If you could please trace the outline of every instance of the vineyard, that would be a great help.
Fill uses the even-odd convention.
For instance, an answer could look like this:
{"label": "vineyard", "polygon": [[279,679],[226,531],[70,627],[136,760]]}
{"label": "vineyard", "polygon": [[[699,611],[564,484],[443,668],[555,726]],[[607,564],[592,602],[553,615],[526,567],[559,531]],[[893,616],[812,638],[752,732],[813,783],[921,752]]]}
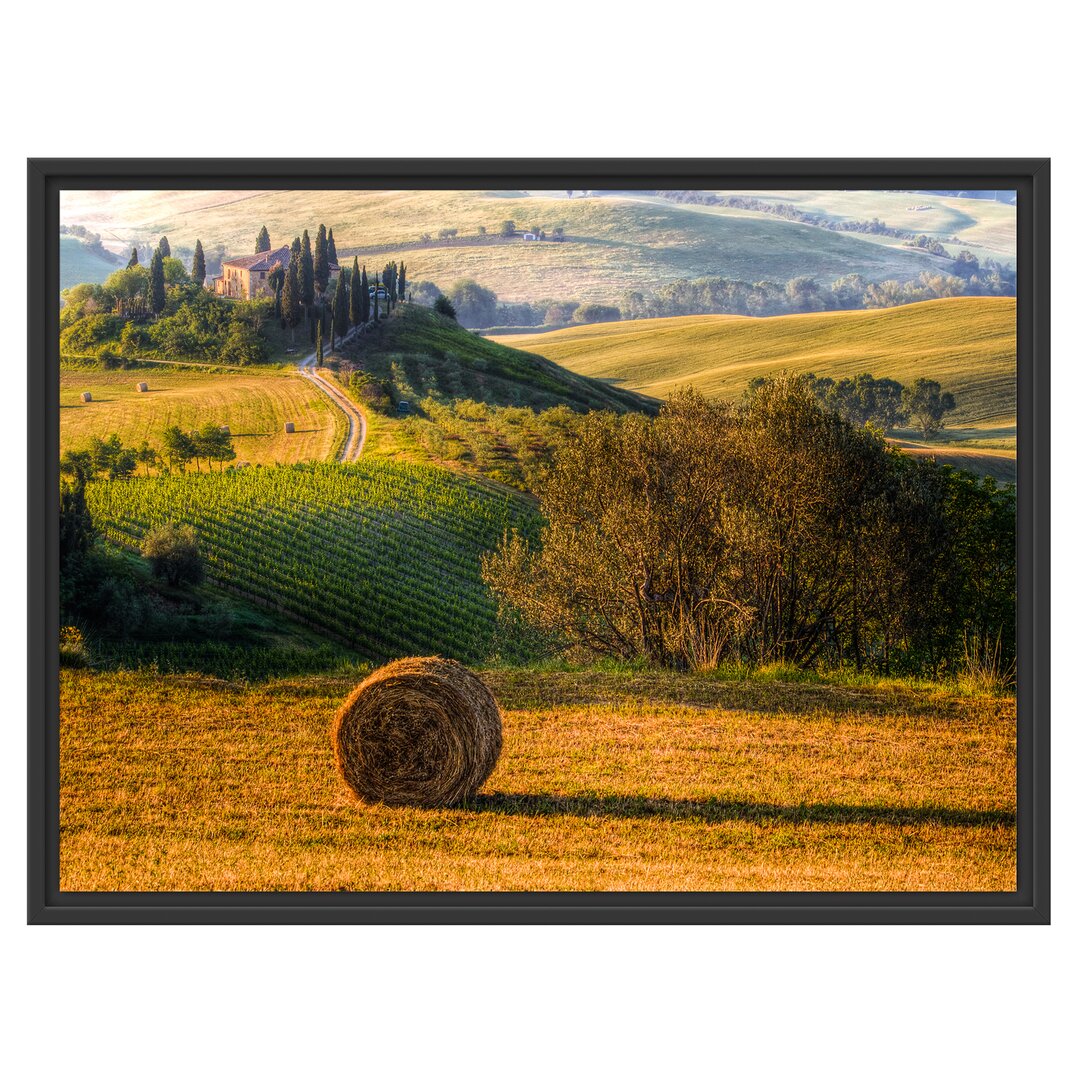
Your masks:
{"label": "vineyard", "polygon": [[169,520],[191,524],[197,530],[210,576],[219,584],[341,642],[365,660],[380,661],[399,655],[437,653],[475,664],[498,653],[505,659],[522,659],[498,637],[497,606],[480,577],[480,554],[495,547],[507,529],[517,527],[534,534],[539,520],[522,500],[438,469],[373,460],[346,466],[326,464],[232,470],[217,474],[186,474],[90,484],[87,499],[96,524],[111,542],[133,547],[148,530]]}

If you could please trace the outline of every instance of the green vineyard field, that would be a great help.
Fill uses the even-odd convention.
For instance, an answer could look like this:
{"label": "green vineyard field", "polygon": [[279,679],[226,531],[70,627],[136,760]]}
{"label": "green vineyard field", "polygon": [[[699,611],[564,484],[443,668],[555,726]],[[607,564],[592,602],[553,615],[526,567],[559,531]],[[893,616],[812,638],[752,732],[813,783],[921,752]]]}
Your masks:
{"label": "green vineyard field", "polygon": [[147,531],[171,519],[195,527],[211,578],[219,584],[335,639],[364,659],[380,662],[401,655],[439,653],[471,664],[488,660],[497,650],[497,605],[480,576],[480,555],[494,548],[509,528],[535,533],[539,519],[523,500],[434,468],[372,460],[346,466],[326,464],[232,470],[217,474],[186,474],[89,485],[88,501],[95,522],[110,542],[136,546]]}

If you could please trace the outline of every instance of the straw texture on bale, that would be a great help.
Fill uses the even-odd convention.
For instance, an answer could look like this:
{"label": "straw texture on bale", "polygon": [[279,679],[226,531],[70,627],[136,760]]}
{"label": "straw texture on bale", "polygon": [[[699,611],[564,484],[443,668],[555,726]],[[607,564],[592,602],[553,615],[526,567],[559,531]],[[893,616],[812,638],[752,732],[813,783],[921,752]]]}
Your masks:
{"label": "straw texture on bale", "polygon": [[334,718],[332,733],[335,762],[344,780],[362,801],[400,806],[439,807],[452,806],[474,795],[495,768],[502,746],[502,716],[493,694],[475,674],[456,662],[438,657],[400,659],[379,669],[353,690]]}

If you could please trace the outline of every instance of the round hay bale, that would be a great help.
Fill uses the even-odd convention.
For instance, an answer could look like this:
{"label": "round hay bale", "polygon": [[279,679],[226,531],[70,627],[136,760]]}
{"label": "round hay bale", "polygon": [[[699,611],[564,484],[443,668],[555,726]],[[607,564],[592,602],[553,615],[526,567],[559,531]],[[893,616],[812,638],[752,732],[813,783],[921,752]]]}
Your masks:
{"label": "round hay bale", "polygon": [[493,694],[475,674],[455,661],[435,657],[401,659],[378,669],[354,690],[338,711],[331,728],[335,762],[344,780],[362,801],[397,806],[442,807],[454,805],[474,795],[495,768],[502,746],[502,716]]}
{"label": "round hay bale", "polygon": [[290,433],[290,434],[295,432],[295,426],[294,422],[286,422],[284,426],[285,433]]}
{"label": "round hay bale", "polygon": [[144,393],[148,392],[148,384],[145,382],[138,382],[137,385],[137,392]]}
{"label": "round hay bale", "polygon": [[83,403],[88,403],[92,402],[92,392],[83,392],[81,395],[81,399]]}

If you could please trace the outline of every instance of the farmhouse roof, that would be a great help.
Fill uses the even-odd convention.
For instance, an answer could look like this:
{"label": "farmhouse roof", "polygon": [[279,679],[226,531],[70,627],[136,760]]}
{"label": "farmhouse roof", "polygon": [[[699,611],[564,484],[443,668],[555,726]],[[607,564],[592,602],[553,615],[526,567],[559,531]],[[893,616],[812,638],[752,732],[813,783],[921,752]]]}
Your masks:
{"label": "farmhouse roof", "polygon": [[222,265],[239,269],[247,269],[251,271],[269,271],[275,264],[280,263],[287,268],[291,255],[290,246],[285,246],[273,251],[264,252],[248,256],[244,256],[223,260]]}

